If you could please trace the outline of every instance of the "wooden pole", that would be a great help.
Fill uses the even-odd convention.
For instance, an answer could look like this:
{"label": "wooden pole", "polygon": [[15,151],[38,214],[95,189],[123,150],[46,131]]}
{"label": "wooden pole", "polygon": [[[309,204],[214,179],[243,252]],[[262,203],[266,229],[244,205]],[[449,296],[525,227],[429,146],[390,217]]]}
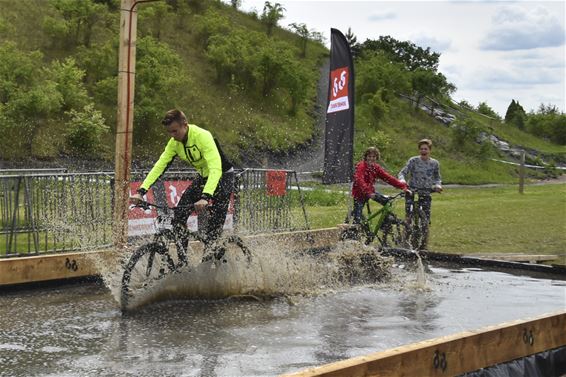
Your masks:
{"label": "wooden pole", "polygon": [[519,172],[519,193],[522,194],[524,193],[524,188],[525,168],[525,151],[522,151],[521,156],[521,162]]}
{"label": "wooden pole", "polygon": [[136,0],[121,0],[121,5],[119,53],[118,86],[117,121],[116,132],[115,163],[114,210],[114,245],[119,248],[127,243],[127,220],[132,144],[135,71],[136,34],[137,30],[137,15],[134,9],[136,5]]}

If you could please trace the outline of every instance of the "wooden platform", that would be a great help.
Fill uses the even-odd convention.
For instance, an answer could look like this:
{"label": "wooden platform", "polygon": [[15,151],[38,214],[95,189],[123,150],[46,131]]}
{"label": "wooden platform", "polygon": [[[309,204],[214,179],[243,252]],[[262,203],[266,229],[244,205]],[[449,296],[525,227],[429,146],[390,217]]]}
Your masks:
{"label": "wooden platform", "polygon": [[519,320],[488,327],[475,331],[469,331],[424,341],[388,350],[308,369],[285,376],[289,377],[302,377],[325,376],[331,377],[404,376],[454,376],[517,359],[566,345],[566,311],[548,314],[531,319]]}

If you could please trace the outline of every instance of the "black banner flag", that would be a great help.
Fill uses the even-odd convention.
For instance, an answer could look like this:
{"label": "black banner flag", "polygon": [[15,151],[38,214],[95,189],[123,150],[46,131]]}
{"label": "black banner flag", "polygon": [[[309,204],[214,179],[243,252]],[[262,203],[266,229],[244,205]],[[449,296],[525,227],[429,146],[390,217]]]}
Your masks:
{"label": "black banner flag", "polygon": [[353,148],[354,126],[354,68],[349,44],[343,34],[338,29],[331,29],[330,78],[328,94],[328,104],[326,117],[325,148],[323,184],[350,182],[353,172]]}

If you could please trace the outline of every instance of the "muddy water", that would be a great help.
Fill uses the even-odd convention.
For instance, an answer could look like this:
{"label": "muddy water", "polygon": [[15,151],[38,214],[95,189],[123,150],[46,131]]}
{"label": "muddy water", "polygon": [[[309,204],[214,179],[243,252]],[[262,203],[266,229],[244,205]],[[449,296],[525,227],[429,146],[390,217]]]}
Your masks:
{"label": "muddy water", "polygon": [[157,302],[143,306],[131,315],[122,316],[111,290],[101,283],[90,283],[52,288],[13,291],[0,294],[0,376],[270,376],[448,334],[566,309],[566,281],[531,275],[513,275],[509,273],[457,267],[431,266],[426,275],[426,290],[420,289],[416,271],[392,265],[386,282],[357,285],[344,284],[340,287],[314,286],[311,293],[304,292],[257,300],[250,296],[217,300],[173,300]]}

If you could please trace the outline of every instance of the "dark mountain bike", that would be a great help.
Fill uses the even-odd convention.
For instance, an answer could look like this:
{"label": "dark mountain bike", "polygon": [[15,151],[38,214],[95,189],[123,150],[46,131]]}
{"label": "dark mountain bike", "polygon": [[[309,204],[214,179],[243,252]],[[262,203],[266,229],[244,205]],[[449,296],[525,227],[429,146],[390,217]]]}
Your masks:
{"label": "dark mountain bike", "polygon": [[[408,204],[407,219],[407,232],[405,236],[409,247],[414,250],[426,250],[429,236],[431,198],[431,193],[436,191],[430,189],[418,189],[413,191],[413,196],[405,198]],[[414,198],[416,194],[418,197]]]}
{"label": "dark mountain bike", "polygon": [[399,218],[394,212],[394,208],[396,201],[404,196],[404,191],[392,196],[382,196],[383,200],[380,201],[383,206],[375,212],[372,212],[368,201],[363,212],[360,224],[348,224],[341,232],[340,237],[342,240],[351,239],[359,240],[368,245],[373,242],[377,242],[381,248],[402,247],[406,246],[404,235],[406,234],[405,221]]}
{"label": "dark mountain bike", "polygon": [[[247,259],[247,263],[251,261],[251,252],[239,236],[232,235],[220,238],[209,246],[204,246],[204,235],[200,232],[191,231],[187,228],[172,230],[171,223],[174,208],[156,205],[148,202],[143,202],[136,206],[147,210],[151,207],[157,208],[160,213],[155,220],[156,231],[151,241],[136,249],[124,266],[121,284],[121,307],[123,311],[127,310],[130,299],[137,290],[144,289],[157,280],[161,279],[170,274],[178,272],[185,267],[189,268],[189,254],[195,254],[190,245],[190,241],[200,241],[203,245],[204,254],[200,262],[215,261],[226,262],[225,256],[228,248],[236,247]],[[182,207],[190,212],[194,211],[194,206]]]}

